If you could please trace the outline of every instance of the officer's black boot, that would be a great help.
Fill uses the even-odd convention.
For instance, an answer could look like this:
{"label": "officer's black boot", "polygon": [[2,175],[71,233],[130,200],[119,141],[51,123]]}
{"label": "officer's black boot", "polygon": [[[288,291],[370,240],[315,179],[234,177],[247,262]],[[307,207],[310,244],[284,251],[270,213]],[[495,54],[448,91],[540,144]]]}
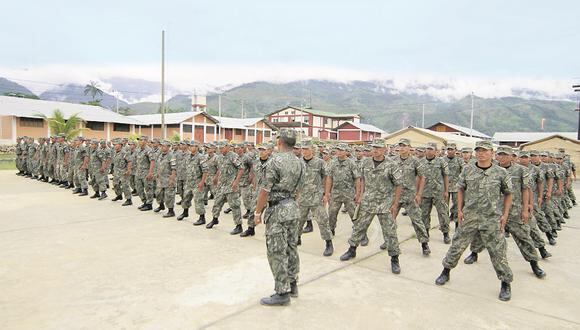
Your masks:
{"label": "officer's black boot", "polygon": [[398,256],[392,256],[391,259],[391,267],[392,273],[396,274],[400,274],[401,270],[399,262]]}
{"label": "officer's black boot", "polygon": [[88,189],[80,189],[82,190],[79,194],[78,196],[87,196],[88,194]]}
{"label": "officer's black boot", "polygon": [[95,191],[94,195],[93,195],[89,198],[93,199],[98,198],[100,197],[100,193],[97,191]]}
{"label": "officer's black boot", "polygon": [[154,212],[157,213],[163,210],[165,210],[165,206],[163,202],[161,203],[160,203],[158,207],[154,209]]}
{"label": "officer's black boot", "polygon": [[369,243],[369,239],[367,234],[366,232],[362,239],[360,245],[363,246],[367,246]]}
{"label": "officer's black boot", "polygon": [[66,189],[70,189],[74,188],[74,184],[72,183],[70,183],[66,188]]}
{"label": "officer's black boot", "polygon": [[186,209],[183,209],[182,215],[181,213],[177,218],[178,221],[182,221],[183,219],[188,217],[189,215],[188,208],[184,208]]}
{"label": "officer's black boot", "polygon": [[60,185],[58,186],[61,188],[66,188],[68,186],[68,182],[66,181],[62,181]]}
{"label": "officer's black boot", "polygon": [[232,212],[232,209],[231,208],[227,208],[224,212],[226,214],[228,214]]}
{"label": "officer's black boot", "polygon": [[214,198],[214,195],[212,194],[211,193],[208,199],[211,200],[215,199]]}
{"label": "officer's black boot", "polygon": [[122,200],[122,196],[121,195],[117,195],[116,197],[111,200],[111,201],[115,202],[116,201]]}
{"label": "officer's black boot", "polygon": [[449,235],[449,233],[443,233],[444,242],[445,244],[449,244],[451,243],[451,239]]}
{"label": "officer's black boot", "polygon": [[82,189],[80,188],[76,188],[73,192],[73,194],[78,194],[82,192]]}
{"label": "officer's black boot", "polygon": [[98,200],[103,200],[107,198],[108,197],[106,193],[106,191],[102,191],[100,197],[99,196]]}
{"label": "officer's black boot", "polygon": [[141,204],[138,208],[138,210],[142,210],[143,207],[145,207],[146,203]]}
{"label": "officer's black boot", "polygon": [[346,261],[356,257],[356,250],[357,248],[353,246],[350,246],[349,248],[340,258],[341,261]]}
{"label": "officer's black boot", "polygon": [[505,228],[505,233],[504,234],[505,238],[509,238],[510,236],[510,234],[508,230],[506,229]]}
{"label": "officer's black boot", "polygon": [[242,225],[236,225],[236,227],[234,227],[234,228],[230,233],[230,235],[237,235],[241,233],[242,233],[243,230]]}
{"label": "officer's black boot", "polygon": [[219,222],[218,218],[213,218],[211,222],[206,225],[207,230],[208,229],[212,229],[215,225],[219,224]]}
{"label": "officer's black boot", "polygon": [[248,227],[248,229],[242,233],[241,232],[240,237],[244,237],[253,236],[255,235],[255,231],[254,227]]}
{"label": "officer's black boot", "polygon": [[301,240],[301,236],[299,236],[297,242],[297,246],[301,246],[302,242]]}
{"label": "officer's black boot", "polygon": [[334,250],[332,240],[326,240],[326,247],[324,253],[323,251],[323,256],[331,256],[333,254]]}
{"label": "officer's black boot", "polygon": [[297,282],[295,281],[294,281],[290,283],[290,296],[294,298],[298,298],[299,295],[298,290]]}
{"label": "officer's black boot", "polygon": [[499,299],[502,301],[509,301],[511,298],[511,287],[510,283],[504,282],[502,280],[501,285],[501,287],[499,295]]}
{"label": "officer's black boot", "polygon": [[182,204],[182,200],[181,200],[177,202],[176,201],[176,205],[181,205]]}
{"label": "officer's black boot", "polygon": [[[568,212],[566,211],[564,211],[563,216],[565,219],[569,219],[570,218]],[[565,221],[561,221],[561,223],[565,223]]]}
{"label": "officer's black boot", "polygon": [[467,264],[473,264],[473,263],[478,261],[478,254],[474,252],[470,252],[472,253],[467,257],[464,259],[464,263]]}
{"label": "officer's black boot", "polygon": [[540,247],[539,249],[540,255],[542,259],[546,259],[552,256],[545,248],[546,247]]}
{"label": "officer's black boot", "polygon": [[559,219],[556,220],[557,222],[556,230],[558,231],[561,231],[562,230],[561,225],[561,220]]}
{"label": "officer's black boot", "polygon": [[384,243],[380,245],[380,249],[382,250],[386,250],[388,248],[388,244],[389,243],[385,242]]}
{"label": "officer's black boot", "polygon": [[146,203],[143,207],[142,209],[141,207],[141,211],[149,211],[153,209],[152,204]]}
{"label": "officer's black boot", "polygon": [[313,231],[313,227],[312,222],[311,220],[307,220],[306,224],[302,231],[302,233],[309,233]]}
{"label": "officer's black boot", "polygon": [[248,219],[248,218],[250,215],[251,214],[250,210],[246,210],[248,211],[241,217],[244,219]]}
{"label": "officer's black boot", "polygon": [[533,271],[533,272],[537,278],[543,278],[547,275],[546,274],[538,265],[538,262],[534,260],[530,261],[530,263],[531,267]]}
{"label": "officer's black boot", "polygon": [[549,244],[552,245],[556,245],[557,242],[556,241],[552,234],[553,233],[547,232],[546,231],[546,236],[548,239]]}
{"label": "officer's black boot", "polygon": [[422,252],[424,256],[429,256],[431,252],[429,246],[427,242],[423,243],[421,243],[422,248]]}
{"label": "officer's black boot", "polygon": [[197,226],[202,225],[206,223],[205,216],[203,213],[202,215],[200,215],[198,220],[192,224],[195,226]]}
{"label": "officer's black boot", "polygon": [[444,268],[442,272],[436,280],[435,283],[440,286],[445,284],[445,283],[449,281],[450,277],[450,269],[448,268]]}
{"label": "officer's black boot", "polygon": [[137,196],[138,194],[136,190],[137,189],[133,189],[131,193],[133,197],[134,196]]}
{"label": "officer's black boot", "polygon": [[126,201],[121,205],[124,206],[129,206],[133,204],[131,199],[129,198],[130,199],[126,199]]}
{"label": "officer's black boot", "polygon": [[261,306],[262,305],[269,306],[284,306],[290,304],[290,295],[289,293],[285,293],[283,294],[275,294],[269,297],[262,298],[260,301]]}
{"label": "officer's black boot", "polygon": [[169,208],[167,213],[163,215],[163,218],[167,218],[174,217],[175,215],[174,210],[173,208]]}

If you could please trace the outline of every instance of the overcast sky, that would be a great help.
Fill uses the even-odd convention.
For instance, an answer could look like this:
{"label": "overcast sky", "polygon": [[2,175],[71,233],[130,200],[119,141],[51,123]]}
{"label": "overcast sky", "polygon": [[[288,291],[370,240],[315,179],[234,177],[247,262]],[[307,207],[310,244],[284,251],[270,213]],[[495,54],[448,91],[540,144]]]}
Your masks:
{"label": "overcast sky", "polygon": [[169,78],[174,78],[174,85],[239,83],[247,80],[264,79],[284,80],[310,78],[344,79],[406,77],[445,77],[445,81],[461,79],[548,81],[556,89],[566,86],[575,78],[580,77],[580,1],[503,0],[469,1],[406,0],[402,1],[316,1],[312,0],[264,1],[181,1],[173,0],[155,1],[111,0],[92,1],[34,1],[21,0],[3,2],[0,11],[0,75],[44,80],[81,79],[96,75],[100,78],[118,75],[158,80],[158,63],[160,59],[160,30],[167,30],[166,53]]}

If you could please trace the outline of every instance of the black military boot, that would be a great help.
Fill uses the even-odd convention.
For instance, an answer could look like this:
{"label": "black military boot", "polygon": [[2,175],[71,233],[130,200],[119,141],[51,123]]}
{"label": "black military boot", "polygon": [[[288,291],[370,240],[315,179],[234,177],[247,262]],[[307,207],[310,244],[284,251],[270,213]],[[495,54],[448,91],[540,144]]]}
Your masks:
{"label": "black military boot", "polygon": [[548,239],[549,244],[552,245],[556,245],[556,241],[554,237],[551,232],[546,232],[546,236]]}
{"label": "black military boot", "polygon": [[270,306],[285,306],[290,304],[290,297],[289,293],[286,293],[282,294],[276,294],[261,299],[260,302],[261,305]]}
{"label": "black military boot", "polygon": [[103,191],[98,199],[99,200],[103,200],[107,198],[108,197],[105,191]]}
{"label": "black military boot", "polygon": [[167,213],[163,215],[163,218],[167,218],[174,217],[175,215],[174,210],[173,208],[169,208]]}
{"label": "black military boot", "polygon": [[501,287],[499,295],[499,299],[502,301],[509,301],[511,298],[511,287],[510,283],[504,282],[502,280],[501,285]]}
{"label": "black military boot", "polygon": [[147,203],[147,205],[146,203],[142,209],[141,207],[141,211],[149,211],[153,209],[152,204]]}
{"label": "black military boot", "polygon": [[210,222],[206,225],[206,229],[212,229],[215,225],[219,224],[219,222],[218,218],[213,218],[211,222]]}
{"label": "black military boot", "polygon": [[208,199],[211,200],[215,199],[214,198],[214,195],[212,194],[211,193]]}
{"label": "black military boot", "polygon": [[402,216],[407,216],[408,214],[408,213],[406,210],[402,212]]}
{"label": "black military boot", "polygon": [[540,255],[542,259],[546,259],[548,258],[553,256],[544,248],[546,247],[540,247],[539,249]]}
{"label": "black military boot", "polygon": [[385,242],[384,243],[380,245],[380,249],[382,250],[386,250],[388,248],[388,244],[389,243]]}
{"label": "black military boot", "polygon": [[138,210],[141,210],[144,206],[145,208],[146,203],[141,204],[138,208]]}
{"label": "black military boot", "polygon": [[165,210],[165,206],[163,202],[161,203],[160,203],[158,207],[154,209],[155,214],[156,213],[159,213],[160,211]]}
{"label": "black military boot", "polygon": [[115,202],[116,201],[122,200],[124,198],[120,195],[117,195],[116,197],[111,200],[111,201]]}
{"label": "black military boot", "polygon": [[334,250],[332,240],[326,240],[326,247],[323,253],[323,256],[331,256],[333,254]]}
{"label": "black military boot", "polygon": [[467,264],[472,264],[478,261],[478,254],[474,252],[470,252],[472,253],[467,257],[464,259],[464,263]]}
{"label": "black military boot", "polygon": [[556,231],[560,231],[562,230],[561,225],[561,220],[559,219],[557,219],[557,222]]}
{"label": "black military boot", "polygon": [[226,214],[228,214],[232,212],[232,209],[231,208],[227,208],[224,212]]}
{"label": "black military boot", "polygon": [[312,222],[311,220],[307,220],[306,224],[302,231],[302,233],[309,233],[313,231],[313,227]]}
{"label": "black military boot", "polygon": [[294,281],[290,283],[290,296],[293,298],[298,298],[299,295],[298,290],[297,282],[295,281]]}
{"label": "black military boot", "polygon": [[248,218],[251,214],[250,210],[246,210],[248,211],[241,217],[244,219],[248,219]]}
{"label": "black military boot", "polygon": [[68,182],[64,181],[63,180],[59,186],[61,188],[66,188],[68,186]]}
{"label": "black military boot", "polygon": [[183,219],[188,217],[189,215],[188,208],[184,208],[186,209],[183,209],[182,215],[181,213],[177,218],[178,221],[182,221]]}
{"label": "black military boot", "polygon": [[181,205],[182,204],[182,200],[181,200],[177,202],[176,201],[176,205]]}
{"label": "black military boot", "polygon": [[357,248],[353,246],[350,246],[349,248],[340,258],[341,261],[346,261],[352,259],[356,257],[356,250]]}
{"label": "black military boot", "polygon": [[536,260],[532,260],[531,262],[530,260],[531,269],[532,267],[533,272],[537,278],[543,278],[547,275],[546,274],[539,266],[537,261]]}
{"label": "black military boot", "polygon": [[573,199],[572,204],[574,207],[578,205],[577,204],[576,200],[574,200]]}
{"label": "black military boot", "polygon": [[248,229],[241,233],[240,236],[240,237],[244,237],[253,236],[255,235],[255,231],[254,227],[248,227]]}
{"label": "black military boot", "polygon": [[392,273],[396,274],[400,274],[401,270],[399,262],[398,256],[392,256],[391,259],[391,267]]}
{"label": "black military boot", "polygon": [[361,246],[367,246],[369,243],[369,239],[367,234],[365,232],[365,234],[362,239],[360,243]]}
{"label": "black military boot", "polygon": [[94,192],[96,193],[89,198],[93,199],[98,198],[100,197],[100,193],[97,191]]}
{"label": "black military boot", "polygon": [[72,183],[69,184],[69,185],[64,188],[66,189],[70,189],[74,188],[74,184]]}
{"label": "black military boot", "polygon": [[450,269],[448,268],[444,268],[442,272],[436,280],[435,282],[436,284],[441,286],[448,282],[450,278]]}
{"label": "black military boot", "polygon": [[231,230],[230,235],[237,235],[243,232],[243,230],[242,225],[236,225],[232,231]]}
{"label": "black military boot", "polygon": [[[567,211],[564,211],[563,216],[565,219],[570,219],[570,217]],[[561,223],[566,223],[566,222],[562,220]]]}
{"label": "black military boot", "polygon": [[202,215],[200,215],[198,220],[192,224],[195,226],[197,226],[202,225],[206,223],[205,216],[203,213]]}
{"label": "black military boot", "polygon": [[126,199],[126,201],[121,205],[124,206],[128,206],[133,205],[132,200],[130,199]]}
{"label": "black military boot", "polygon": [[134,196],[137,196],[138,194],[136,190],[137,189],[133,189],[131,193],[133,197]]}
{"label": "black military boot", "polygon": [[444,241],[445,244],[449,244],[451,243],[451,239],[449,235],[449,233],[443,233],[443,237]]}
{"label": "black military boot", "polygon": [[509,238],[510,236],[510,234],[508,230],[506,229],[505,228],[505,233],[504,234],[505,238]]}
{"label": "black military boot", "polygon": [[301,246],[302,245],[301,236],[299,236],[297,242],[297,246]]}
{"label": "black military boot", "polygon": [[88,189],[82,189],[82,190],[79,194],[78,196],[87,196],[88,194]]}
{"label": "black military boot", "polygon": [[427,242],[423,243],[421,243],[422,249],[422,254],[425,256],[429,256],[431,252],[429,246]]}
{"label": "black military boot", "polygon": [[82,192],[81,188],[75,188],[72,193],[74,194],[78,194]]}

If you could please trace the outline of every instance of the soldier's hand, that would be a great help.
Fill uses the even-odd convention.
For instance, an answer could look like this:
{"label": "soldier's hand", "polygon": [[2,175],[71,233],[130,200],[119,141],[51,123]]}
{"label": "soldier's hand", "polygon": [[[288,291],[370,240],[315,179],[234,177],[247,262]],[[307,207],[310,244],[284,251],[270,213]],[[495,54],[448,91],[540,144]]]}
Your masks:
{"label": "soldier's hand", "polygon": [[444,191],[443,193],[443,197],[447,204],[449,204],[449,195],[448,191]]}
{"label": "soldier's hand", "polygon": [[503,214],[500,219],[500,229],[503,233],[505,231],[505,227],[507,222],[507,216],[503,216]]}
{"label": "soldier's hand", "polygon": [[538,203],[538,205],[541,209],[542,203],[543,201],[541,197],[538,197],[538,202],[537,200]]}
{"label": "soldier's hand", "polygon": [[202,192],[204,188],[204,185],[201,181],[198,185],[198,187],[197,187],[199,192]]}
{"label": "soldier's hand", "polygon": [[326,194],[323,197],[323,206],[327,207],[326,206],[328,205],[330,196]]}
{"label": "soldier's hand", "polygon": [[360,204],[361,200],[361,195],[356,195],[354,199],[354,201],[356,205]]}
{"label": "soldier's hand", "polygon": [[256,226],[262,223],[261,214],[260,212],[260,214],[256,213],[254,213],[254,222]]}
{"label": "soldier's hand", "polygon": [[414,201],[417,206],[419,206],[421,204],[422,196],[420,194],[416,194],[415,197]]}
{"label": "soldier's hand", "polygon": [[218,183],[217,177],[216,176],[213,180],[213,185],[217,185]]}
{"label": "soldier's hand", "polygon": [[146,178],[147,181],[151,181],[153,178],[152,174],[148,174]]}
{"label": "soldier's hand", "polygon": [[551,199],[551,192],[547,193],[545,197],[547,202],[548,201]]}
{"label": "soldier's hand", "polygon": [[231,187],[233,192],[237,192],[238,188],[238,184],[234,182],[235,183],[232,183]]}
{"label": "soldier's hand", "polygon": [[457,216],[458,225],[461,225],[463,221],[463,213],[462,211],[458,211]]}
{"label": "soldier's hand", "polygon": [[523,211],[522,209],[522,221],[525,223],[523,224],[527,224],[529,220],[529,211],[524,209]]}
{"label": "soldier's hand", "polygon": [[102,174],[104,173],[104,169],[102,168],[98,171]]}

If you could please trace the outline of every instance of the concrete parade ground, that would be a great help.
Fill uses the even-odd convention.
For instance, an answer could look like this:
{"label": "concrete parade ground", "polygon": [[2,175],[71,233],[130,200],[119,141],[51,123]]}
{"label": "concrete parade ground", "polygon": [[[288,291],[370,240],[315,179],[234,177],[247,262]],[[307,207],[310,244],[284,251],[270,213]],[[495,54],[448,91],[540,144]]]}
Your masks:
{"label": "concrete parade ground", "polygon": [[[580,207],[573,208],[554,246],[546,245],[553,257],[539,262],[547,274],[545,279],[537,279],[510,237],[508,256],[514,275],[511,302],[502,302],[497,299],[500,287],[486,251],[480,255],[479,262],[472,265],[459,264],[451,273],[451,281],[441,288],[433,284],[442,269],[441,261],[449,246],[444,244],[441,233],[435,228],[431,230],[431,256],[423,257],[408,217],[400,215],[397,220],[402,253],[400,257],[402,274],[391,274],[388,253],[378,248],[382,241],[378,219],[369,228],[370,245],[357,249],[357,258],[348,262],[341,262],[338,257],[347,250],[352,225],[347,215],[341,213],[334,243],[335,253],[330,257],[323,257],[324,244],[315,225],[315,232],[303,235],[300,249],[301,269],[299,284],[300,295],[288,307],[263,307],[258,300],[273,293],[273,281],[266,257],[264,226],[260,224],[255,237],[249,238],[228,235],[234,226],[231,215],[222,215],[218,226],[211,230],[191,225],[198,217],[192,214],[186,221],[178,222],[175,218],[163,219],[159,213],[137,211],[140,200],[134,196],[134,206],[121,207],[121,202],[111,202],[111,190],[107,200],[100,201],[74,195],[68,190],[14,175],[15,171],[0,171],[0,329],[364,329],[456,329],[516,329],[580,329],[580,216]],[[438,224],[435,211],[432,215],[432,225]],[[176,214],[181,213],[181,207],[176,205]]]}

